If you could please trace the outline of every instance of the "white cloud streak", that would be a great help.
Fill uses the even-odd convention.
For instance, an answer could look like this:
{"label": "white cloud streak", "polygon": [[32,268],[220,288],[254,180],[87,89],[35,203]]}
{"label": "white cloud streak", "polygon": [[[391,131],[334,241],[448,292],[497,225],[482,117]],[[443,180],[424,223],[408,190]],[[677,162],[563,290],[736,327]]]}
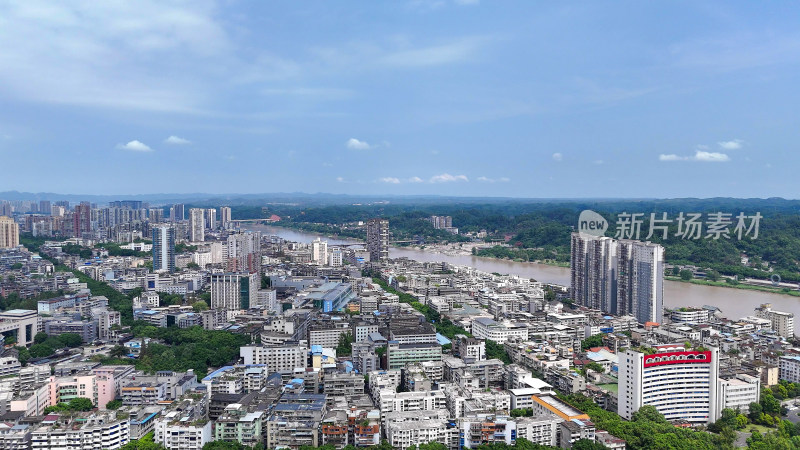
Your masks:
{"label": "white cloud streak", "polygon": [[401,182],[399,178],[393,177],[384,177],[379,180],[380,181],[389,184],[400,184]]}
{"label": "white cloud streak", "polygon": [[448,173],[444,173],[442,174],[436,175],[430,178],[429,183],[438,183],[459,182],[468,182],[469,180],[467,176],[463,175],[452,175]]}
{"label": "white cloud streak", "polygon": [[477,181],[481,182],[490,183],[501,183],[510,182],[510,178],[506,177],[492,178],[482,176],[477,178]]}
{"label": "white cloud streak", "polygon": [[174,145],[187,145],[192,143],[189,140],[172,135],[170,136],[164,140],[164,143]]}
{"label": "white cloud streak", "polygon": [[118,149],[131,151],[142,152],[150,152],[154,150],[142,142],[136,140],[132,140],[125,144],[119,144],[115,147]]}
{"label": "white cloud streak", "polygon": [[734,140],[718,142],[719,147],[725,150],[737,150],[742,148],[743,141],[739,139],[734,139]]}
{"label": "white cloud streak", "polygon": [[368,150],[372,147],[366,141],[362,141],[358,139],[354,138],[350,138],[346,143],[346,147],[349,149],[358,150]]}
{"label": "white cloud streak", "polygon": [[731,160],[727,154],[716,152],[710,152],[702,150],[697,150],[693,156],[683,156],[675,154],[663,154],[659,155],[659,161],[665,162],[684,161],[711,162],[727,162]]}
{"label": "white cloud streak", "polygon": [[556,161],[562,161],[563,159],[563,155],[560,153],[557,152],[552,154],[552,159]]}

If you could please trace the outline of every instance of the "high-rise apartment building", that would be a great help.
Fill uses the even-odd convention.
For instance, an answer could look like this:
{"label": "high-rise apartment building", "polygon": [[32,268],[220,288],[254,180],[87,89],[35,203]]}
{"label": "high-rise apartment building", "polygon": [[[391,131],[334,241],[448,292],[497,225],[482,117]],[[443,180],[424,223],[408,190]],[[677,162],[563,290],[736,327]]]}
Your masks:
{"label": "high-rise apartment building", "polygon": [[435,229],[441,229],[452,228],[452,216],[430,216],[428,220],[429,220]]}
{"label": "high-rise apartment building", "polygon": [[232,272],[247,272],[249,273],[260,272],[261,266],[261,232],[246,232],[229,235],[227,239],[227,269]]}
{"label": "high-rise apartment building", "polygon": [[76,237],[81,237],[83,233],[90,232],[92,231],[91,218],[91,205],[87,202],[81,202],[80,204],[75,206],[73,217],[73,235]]}
{"label": "high-rise apartment building", "polygon": [[200,242],[204,241],[205,220],[204,213],[205,209],[195,208],[190,209],[189,230],[190,241],[195,242]]}
{"label": "high-rise apartment building", "polygon": [[633,315],[640,322],[661,322],[663,315],[663,290],[664,250],[661,245],[631,240],[617,240],[607,237],[598,237],[574,232],[571,237],[571,295],[577,304],[617,315]]}
{"label": "high-rise apartment building", "polygon": [[618,414],[629,421],[635,412],[645,405],[653,405],[668,421],[685,420],[694,424],[706,424],[714,422],[721,416],[721,409],[719,370],[718,348],[687,350],[683,344],[669,344],[654,347],[655,353],[648,354],[633,350],[627,350],[619,359]]}
{"label": "high-rise apartment building", "polygon": [[210,208],[205,210],[205,220],[207,229],[213,230],[217,228],[217,217],[215,208]]}
{"label": "high-rise apartment building", "polygon": [[51,214],[52,209],[51,204],[51,202],[46,200],[41,200],[39,203],[39,212],[42,214]]}
{"label": "high-rise apartment building", "polygon": [[311,242],[311,262],[321,265],[326,265],[328,257],[328,246],[327,241],[323,241],[319,238],[317,238]]}
{"label": "high-rise apartment building", "polygon": [[152,208],[148,210],[148,219],[151,224],[156,223],[160,223],[164,221],[164,210],[160,208]]}
{"label": "high-rise apartment building", "polygon": [[175,229],[171,227],[155,227],[152,231],[152,237],[153,267],[153,271],[158,272],[166,271],[167,272],[174,272],[175,268]]}
{"label": "high-rise apartment building", "polygon": [[170,210],[172,215],[170,217],[173,222],[177,221],[181,221],[185,220],[185,204],[174,204]]}
{"label": "high-rise apartment building", "polygon": [[224,207],[220,207],[220,225],[222,229],[227,229],[232,219],[231,211],[231,207],[222,206]]}
{"label": "high-rise apartment building", "polygon": [[12,248],[19,245],[19,228],[18,224],[14,222],[14,220],[6,216],[0,216],[0,248]]}
{"label": "high-rise apartment building", "polygon": [[211,303],[210,307],[214,309],[227,311],[229,319],[235,316],[238,311],[245,310],[257,304],[258,300],[258,291],[260,284],[260,280],[257,273],[219,273],[211,275]]}
{"label": "high-rise apartment building", "polygon": [[368,221],[367,226],[367,249],[370,255],[370,262],[383,262],[388,260],[389,256],[389,221],[385,219],[373,218]]}

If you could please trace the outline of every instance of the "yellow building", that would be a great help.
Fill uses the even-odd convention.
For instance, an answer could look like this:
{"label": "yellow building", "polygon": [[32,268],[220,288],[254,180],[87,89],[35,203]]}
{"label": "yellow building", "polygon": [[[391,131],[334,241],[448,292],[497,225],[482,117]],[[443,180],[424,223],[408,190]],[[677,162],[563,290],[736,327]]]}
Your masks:
{"label": "yellow building", "polygon": [[19,226],[11,218],[4,216],[0,216],[0,248],[12,248],[19,245]]}

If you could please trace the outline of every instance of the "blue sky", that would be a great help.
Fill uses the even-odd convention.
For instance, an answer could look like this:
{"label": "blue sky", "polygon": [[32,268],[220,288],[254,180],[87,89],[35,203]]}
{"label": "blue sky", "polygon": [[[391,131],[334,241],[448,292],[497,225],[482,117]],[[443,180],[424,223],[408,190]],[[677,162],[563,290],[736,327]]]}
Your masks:
{"label": "blue sky", "polygon": [[94,194],[318,192],[361,194],[422,194],[542,197],[675,197],[683,196],[798,197],[798,125],[800,46],[798,3],[716,2],[520,2],[462,0],[374,2],[107,1],[41,2],[26,0],[0,3],[0,157],[5,164],[0,190]]}

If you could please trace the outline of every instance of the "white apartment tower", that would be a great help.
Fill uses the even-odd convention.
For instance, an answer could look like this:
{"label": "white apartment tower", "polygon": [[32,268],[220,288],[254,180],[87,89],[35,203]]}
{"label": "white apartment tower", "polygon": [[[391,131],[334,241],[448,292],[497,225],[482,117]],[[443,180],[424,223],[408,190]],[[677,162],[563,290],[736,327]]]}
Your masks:
{"label": "white apartment tower", "polygon": [[217,228],[217,217],[215,208],[210,208],[205,210],[205,224],[207,229],[213,230]]}
{"label": "white apartment tower", "polygon": [[175,272],[175,230],[173,227],[164,227],[154,227],[152,233],[153,247],[152,245],[153,261],[153,272]]}
{"label": "white apartment tower", "polygon": [[189,238],[191,242],[204,242],[205,219],[204,215],[205,209],[193,208],[190,211]]}
{"label": "white apartment tower", "polygon": [[311,257],[312,263],[322,265],[326,265],[328,260],[328,246],[327,241],[323,241],[319,238],[317,238],[311,242]]}

